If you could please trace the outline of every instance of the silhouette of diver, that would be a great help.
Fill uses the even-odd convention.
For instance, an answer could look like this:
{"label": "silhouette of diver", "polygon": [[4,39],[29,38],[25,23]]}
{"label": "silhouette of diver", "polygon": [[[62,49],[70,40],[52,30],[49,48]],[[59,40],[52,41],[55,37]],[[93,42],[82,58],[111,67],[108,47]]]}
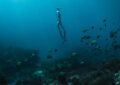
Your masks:
{"label": "silhouette of diver", "polygon": [[60,9],[58,7],[56,11],[57,19],[57,27],[59,31],[60,36],[63,40],[63,44],[66,40],[66,32],[63,25],[61,20],[61,16]]}

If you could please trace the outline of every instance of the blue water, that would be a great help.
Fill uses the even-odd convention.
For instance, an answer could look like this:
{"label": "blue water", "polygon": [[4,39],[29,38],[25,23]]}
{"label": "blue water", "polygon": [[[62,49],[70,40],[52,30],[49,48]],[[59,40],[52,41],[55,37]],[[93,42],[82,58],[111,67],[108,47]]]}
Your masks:
{"label": "blue water", "polygon": [[[95,31],[90,31],[90,34],[94,36],[97,32],[101,34],[102,38],[102,40],[98,40],[103,44],[107,42],[103,40],[107,35],[108,32],[109,34],[110,29],[114,29],[118,27],[120,24],[120,0],[0,0],[0,38],[1,44],[5,45],[6,46],[20,47],[25,48],[31,48],[38,49],[42,58],[45,58],[49,50],[52,49],[56,48],[58,49],[58,53],[54,55],[55,58],[60,57],[64,57],[66,52],[71,51],[77,47],[78,48],[84,45],[80,43],[80,38],[83,33],[81,31],[82,29],[89,28],[93,25],[95,26]],[[67,32],[67,42],[64,44],[62,44],[62,40],[59,34],[56,24],[56,8],[60,8],[62,17],[62,21],[65,28]],[[102,26],[103,26],[103,19],[107,19],[107,25],[108,23],[107,29],[106,29],[100,33],[100,32],[96,29]]]}

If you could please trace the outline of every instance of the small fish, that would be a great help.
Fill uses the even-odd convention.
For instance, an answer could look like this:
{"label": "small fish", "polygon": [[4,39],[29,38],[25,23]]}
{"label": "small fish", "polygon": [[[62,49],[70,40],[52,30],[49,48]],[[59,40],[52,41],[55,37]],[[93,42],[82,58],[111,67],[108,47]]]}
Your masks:
{"label": "small fish", "polygon": [[113,43],[116,44],[119,42],[116,40],[114,40]]}
{"label": "small fish", "polygon": [[82,40],[86,38],[86,36],[82,36],[81,39]]}
{"label": "small fish", "polygon": [[84,43],[87,45],[89,45],[89,42]]}
{"label": "small fish", "polygon": [[72,52],[71,57],[76,57],[78,55],[77,52]]}
{"label": "small fish", "polygon": [[120,31],[120,28],[118,28],[117,31]]}
{"label": "small fish", "polygon": [[54,49],[54,52],[58,52],[58,49]]}
{"label": "small fish", "polygon": [[47,57],[47,59],[52,59],[53,58],[52,54],[48,54]]}
{"label": "small fish", "polygon": [[114,50],[120,49],[120,44],[117,44],[113,46]]}
{"label": "small fish", "polygon": [[92,26],[91,29],[94,29],[96,27]]}
{"label": "small fish", "polygon": [[83,42],[83,40],[87,40],[91,38],[91,36],[89,35],[84,35],[86,36],[82,36],[80,41]]}
{"label": "small fish", "polygon": [[117,57],[113,54],[112,54],[108,57],[114,57],[112,58]]}
{"label": "small fish", "polygon": [[107,19],[103,19],[103,22],[107,22]]}
{"label": "small fish", "polygon": [[99,39],[100,37],[100,35],[97,35],[96,38]]}
{"label": "small fish", "polygon": [[95,49],[98,50],[102,50],[102,48],[98,45],[96,45]]}
{"label": "small fish", "polygon": [[88,35],[87,34],[86,39],[90,39],[91,37],[92,36]]}
{"label": "small fish", "polygon": [[97,45],[97,41],[95,40],[93,40],[90,42],[92,46],[95,45]]}
{"label": "small fish", "polygon": [[108,41],[108,38],[104,39],[107,41]]}
{"label": "small fish", "polygon": [[117,31],[111,31],[109,35],[110,38],[112,38],[116,37]]}
{"label": "small fish", "polygon": [[100,32],[103,28],[101,27],[99,28]]}
{"label": "small fish", "polygon": [[84,32],[84,33],[88,31],[88,29],[85,29],[81,31]]}
{"label": "small fish", "polygon": [[107,24],[104,24],[105,29],[107,26]]}

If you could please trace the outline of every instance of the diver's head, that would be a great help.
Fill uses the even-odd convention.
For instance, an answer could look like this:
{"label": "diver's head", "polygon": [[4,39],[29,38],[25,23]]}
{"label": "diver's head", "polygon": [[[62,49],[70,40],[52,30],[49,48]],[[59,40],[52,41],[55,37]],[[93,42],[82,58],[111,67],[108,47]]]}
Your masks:
{"label": "diver's head", "polygon": [[57,8],[58,11],[61,11],[59,10],[61,9]]}

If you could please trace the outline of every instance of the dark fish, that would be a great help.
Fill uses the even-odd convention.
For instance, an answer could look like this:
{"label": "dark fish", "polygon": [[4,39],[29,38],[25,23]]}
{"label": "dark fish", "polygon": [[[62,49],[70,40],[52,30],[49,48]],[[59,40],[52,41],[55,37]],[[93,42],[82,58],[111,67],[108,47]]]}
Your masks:
{"label": "dark fish", "polygon": [[102,48],[98,45],[96,45],[95,49],[96,47],[96,50],[102,50]]}
{"label": "dark fish", "polygon": [[116,44],[113,46],[114,50],[120,49],[120,44]]}
{"label": "dark fish", "polygon": [[52,59],[53,58],[52,54],[48,54],[47,57],[47,59]]}
{"label": "dark fish", "polygon": [[112,58],[117,57],[113,54],[111,54],[110,57],[114,57]]}
{"label": "dark fish", "polygon": [[58,52],[58,49],[54,49],[54,52]]}
{"label": "dark fish", "polygon": [[89,45],[89,42],[84,43],[87,45]]}
{"label": "dark fish", "polygon": [[86,36],[82,36],[80,41],[83,42],[83,40],[87,40],[91,38],[91,36],[89,35],[84,35]]}
{"label": "dark fish", "polygon": [[118,28],[117,31],[120,31],[120,28]]}
{"label": "dark fish", "polygon": [[107,26],[107,24],[104,24],[105,29]]}
{"label": "dark fish", "polygon": [[108,39],[109,38],[104,39],[107,41]]}
{"label": "dark fish", "polygon": [[96,27],[92,26],[91,29],[94,29]]}
{"label": "dark fish", "polygon": [[100,35],[97,35],[96,38],[99,39],[100,37]]}
{"label": "dark fish", "polygon": [[119,42],[116,40],[114,40],[113,43],[116,44]]}
{"label": "dark fish", "polygon": [[102,28],[102,27],[100,27],[99,29],[101,32]]}
{"label": "dark fish", "polygon": [[86,36],[82,36],[81,39],[82,40],[86,38]]}
{"label": "dark fish", "polygon": [[107,19],[103,19],[103,22],[107,22]]}
{"label": "dark fish", "polygon": [[88,31],[88,29],[85,29],[81,31],[84,32],[84,33]]}
{"label": "dark fish", "polygon": [[87,34],[86,39],[90,39],[92,37],[88,35]]}
{"label": "dark fish", "polygon": [[109,35],[110,38],[112,38],[116,37],[117,31],[111,31]]}

